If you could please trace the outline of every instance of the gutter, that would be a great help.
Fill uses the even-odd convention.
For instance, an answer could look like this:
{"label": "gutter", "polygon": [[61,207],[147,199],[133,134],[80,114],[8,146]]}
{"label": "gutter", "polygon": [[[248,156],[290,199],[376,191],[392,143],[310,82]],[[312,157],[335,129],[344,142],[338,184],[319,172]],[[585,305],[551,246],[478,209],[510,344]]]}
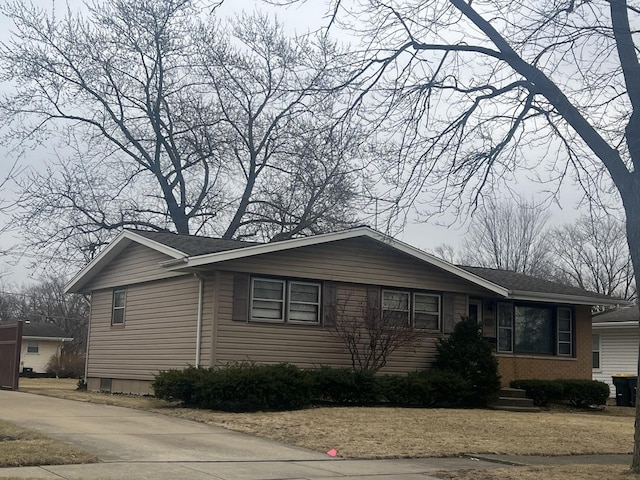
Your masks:
{"label": "gutter", "polygon": [[619,328],[638,327],[638,321],[621,321],[617,322],[592,322],[592,328]]}
{"label": "gutter", "polygon": [[510,299],[527,301],[548,302],[559,303],[576,304],[593,306],[594,305],[610,305],[615,306],[626,305],[630,305],[630,302],[621,299],[609,298],[598,298],[586,296],[559,294],[540,293],[515,290],[511,290],[509,296]]}
{"label": "gutter", "polygon": [[204,291],[204,278],[197,274],[193,276],[199,280],[198,306],[197,313],[197,323],[196,342],[196,346],[195,361],[194,365],[196,368],[200,366],[201,348],[202,335],[203,313]]}
{"label": "gutter", "polygon": [[68,342],[73,341],[73,338],[63,337],[56,337],[34,336],[22,336],[22,338],[28,340],[49,341]]}
{"label": "gutter", "polygon": [[188,256],[185,256],[180,258],[167,260],[159,263],[161,267],[172,269],[170,268],[178,268],[182,265],[186,264],[190,261]]}

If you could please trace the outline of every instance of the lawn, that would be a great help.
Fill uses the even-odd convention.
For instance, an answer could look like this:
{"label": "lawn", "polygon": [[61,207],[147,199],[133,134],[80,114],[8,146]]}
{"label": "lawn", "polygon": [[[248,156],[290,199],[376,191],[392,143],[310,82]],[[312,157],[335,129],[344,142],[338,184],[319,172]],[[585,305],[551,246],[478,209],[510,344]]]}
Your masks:
{"label": "lawn", "polygon": [[272,439],[318,451],[338,450],[340,456],[351,458],[439,457],[473,453],[491,453],[533,455],[559,455],[613,453],[631,453],[633,444],[633,409],[620,407],[608,407],[602,412],[555,411],[536,413],[517,413],[486,410],[461,409],[365,408],[354,407],[332,408],[326,407],[287,412],[263,412],[247,414],[236,414],[178,407],[156,399],[75,391],[75,381],[21,379],[21,390],[66,398],[142,409],[194,420]]}
{"label": "lawn", "polygon": [[97,458],[62,442],[50,439],[37,433],[18,427],[8,422],[0,421],[0,467],[9,467],[43,465],[52,465],[86,463],[96,462]]}
{"label": "lawn", "polygon": [[444,472],[440,472],[435,475],[439,478],[449,480],[536,480],[540,479],[553,480],[579,479],[584,480],[640,480],[640,475],[630,475],[627,466],[613,465],[564,465],[558,466],[514,467],[486,470],[464,470]]}

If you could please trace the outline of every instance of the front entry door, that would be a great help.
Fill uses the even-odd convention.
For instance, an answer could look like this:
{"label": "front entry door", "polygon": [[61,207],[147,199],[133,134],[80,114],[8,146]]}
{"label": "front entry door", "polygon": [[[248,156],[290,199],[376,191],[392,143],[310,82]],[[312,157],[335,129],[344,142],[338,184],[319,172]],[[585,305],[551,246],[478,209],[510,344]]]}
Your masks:
{"label": "front entry door", "polygon": [[483,329],[482,312],[482,300],[478,299],[471,298],[469,301],[469,317],[473,319],[476,323],[480,332],[484,335]]}

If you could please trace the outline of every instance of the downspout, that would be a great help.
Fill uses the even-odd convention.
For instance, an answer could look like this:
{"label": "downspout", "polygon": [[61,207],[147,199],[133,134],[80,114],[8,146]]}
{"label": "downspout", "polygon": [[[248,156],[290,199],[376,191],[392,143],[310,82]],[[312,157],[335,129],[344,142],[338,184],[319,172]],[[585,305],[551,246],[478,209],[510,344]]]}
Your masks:
{"label": "downspout", "polygon": [[89,305],[89,315],[87,327],[87,333],[86,346],[85,357],[84,380],[86,387],[88,380],[88,374],[89,352],[89,346],[91,325],[92,315],[92,303],[90,299],[87,295],[83,294],[82,296]]}
{"label": "downspout", "polygon": [[204,291],[204,279],[195,272],[194,277],[198,279],[199,281],[198,307],[197,312],[197,321],[196,344],[195,363],[194,365],[196,368],[200,366],[201,349],[202,333],[203,313]]}

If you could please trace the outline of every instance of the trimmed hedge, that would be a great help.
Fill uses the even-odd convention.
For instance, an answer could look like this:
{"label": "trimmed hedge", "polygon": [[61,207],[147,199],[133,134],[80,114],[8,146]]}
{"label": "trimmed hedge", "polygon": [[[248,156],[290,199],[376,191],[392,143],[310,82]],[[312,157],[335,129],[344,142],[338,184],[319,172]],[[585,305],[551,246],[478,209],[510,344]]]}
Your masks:
{"label": "trimmed hedge", "polygon": [[571,405],[581,408],[586,408],[592,406],[599,406],[605,404],[610,394],[610,388],[606,383],[594,380],[578,379],[567,379],[565,380],[557,380],[563,387],[563,400]]}
{"label": "trimmed hedge", "polygon": [[180,400],[186,404],[224,411],[288,410],[308,407],[311,402],[311,391],[308,377],[304,371],[291,364],[267,365],[258,365],[250,363],[233,363],[217,368],[200,368],[190,367],[186,369],[162,371],[156,376],[152,386],[156,397],[168,400]]}
{"label": "trimmed hedge", "polygon": [[409,403],[422,406],[446,406],[451,407],[469,404],[474,394],[473,385],[456,372],[434,369],[412,373],[407,376]]}
{"label": "trimmed hedge", "polygon": [[528,397],[533,399],[535,405],[542,406],[546,406],[552,403],[566,403],[581,408],[587,408],[593,406],[605,405],[610,393],[609,387],[606,383],[598,381],[585,379],[568,379],[546,380],[533,379],[529,380],[518,380],[510,382],[511,388],[519,388],[525,390]]}
{"label": "trimmed hedge", "polygon": [[369,405],[379,403],[380,397],[384,395],[381,389],[383,383],[372,372],[364,371],[356,371],[345,368],[332,368],[324,366],[316,370],[308,370],[307,375],[311,385],[312,396],[315,401],[339,404]]}
{"label": "trimmed hedge", "polygon": [[303,408],[315,403],[327,403],[341,405],[368,405],[387,404],[413,406],[455,406],[467,404],[473,390],[470,384],[457,373],[434,369],[412,373],[406,376],[394,375],[375,375],[370,372],[354,371],[349,369],[323,367],[316,370],[302,370],[292,364],[258,365],[250,363],[235,363],[215,368],[198,368],[190,367],[186,369],[162,371],[156,376],[152,385],[156,397],[169,400],[179,400],[186,404],[211,409],[226,411],[289,410]]}
{"label": "trimmed hedge", "polygon": [[545,380],[532,379],[528,380],[518,380],[510,382],[510,387],[525,390],[527,397],[532,398],[535,406],[546,406],[551,403],[558,403],[562,401],[563,397],[563,385],[553,380]]}

